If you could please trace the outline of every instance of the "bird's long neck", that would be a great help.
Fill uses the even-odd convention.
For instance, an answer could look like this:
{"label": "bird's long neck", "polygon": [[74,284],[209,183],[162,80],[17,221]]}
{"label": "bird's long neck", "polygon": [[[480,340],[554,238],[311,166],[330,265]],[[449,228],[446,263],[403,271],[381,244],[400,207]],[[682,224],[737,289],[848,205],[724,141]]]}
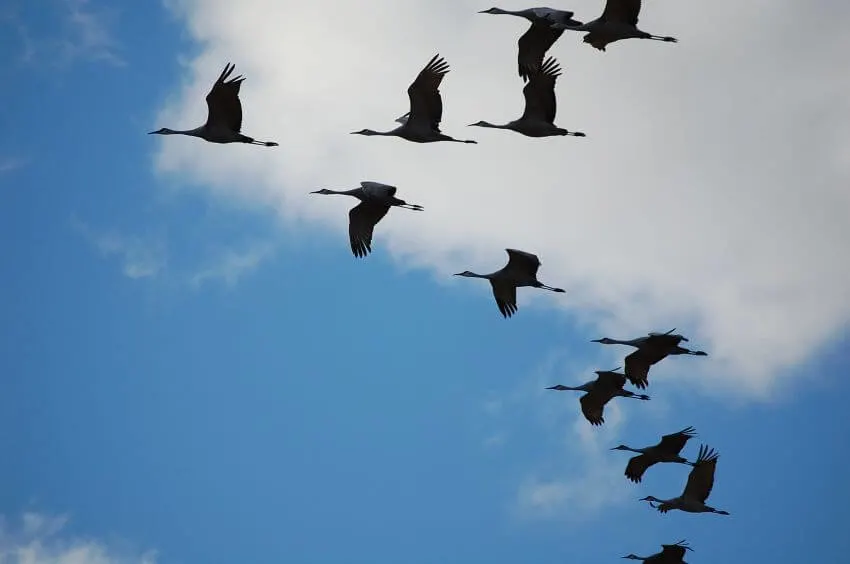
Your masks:
{"label": "bird's long neck", "polygon": [[524,13],[521,11],[516,11],[506,10],[499,8],[494,8],[488,13],[500,15],[505,15],[524,16]]}
{"label": "bird's long neck", "polygon": [[170,135],[183,135],[200,137],[204,131],[205,126],[201,126],[193,129],[187,130],[174,130],[168,129],[162,132],[163,134]]}
{"label": "bird's long neck", "polygon": [[510,124],[504,124],[500,125],[491,123],[486,121],[481,121],[472,125],[474,126],[488,128],[504,129],[508,129]]}
{"label": "bird's long neck", "polygon": [[494,274],[482,274],[471,272],[466,275],[467,277],[471,277],[485,279],[492,279],[492,278]]}
{"label": "bird's long neck", "polygon": [[630,447],[624,445],[624,447],[621,447],[620,450],[630,451],[631,452],[643,454],[645,449],[638,449]]}
{"label": "bird's long neck", "polygon": [[354,189],[344,190],[340,190],[326,189],[325,194],[336,195],[356,195],[360,189],[356,188]]}
{"label": "bird's long neck", "polygon": [[608,339],[608,344],[625,345],[634,346],[638,346],[640,343],[640,341],[636,339],[627,340],[613,339]]}

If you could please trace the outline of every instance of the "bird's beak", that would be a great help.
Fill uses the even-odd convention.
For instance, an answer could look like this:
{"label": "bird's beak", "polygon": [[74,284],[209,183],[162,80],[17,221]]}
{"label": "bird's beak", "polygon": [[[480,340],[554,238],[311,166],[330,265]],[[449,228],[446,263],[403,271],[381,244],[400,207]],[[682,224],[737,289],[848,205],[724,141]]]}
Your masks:
{"label": "bird's beak", "polygon": [[320,192],[320,190],[316,190],[318,191],[312,191],[308,193],[310,194],[315,194]]}
{"label": "bird's beak", "polygon": [[148,134],[155,134],[158,132],[156,131],[150,131],[152,132],[148,132]]}
{"label": "bird's beak", "polygon": [[602,339],[594,339],[589,342],[596,342],[598,343],[602,341]]}
{"label": "bird's beak", "polygon": [[452,275],[456,276],[460,276],[464,273],[455,273]]}

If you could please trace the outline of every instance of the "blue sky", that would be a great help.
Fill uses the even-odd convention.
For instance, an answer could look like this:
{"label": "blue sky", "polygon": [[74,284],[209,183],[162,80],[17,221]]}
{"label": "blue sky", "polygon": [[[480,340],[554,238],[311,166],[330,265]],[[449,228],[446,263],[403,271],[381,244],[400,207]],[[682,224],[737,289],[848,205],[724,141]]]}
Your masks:
{"label": "blue sky", "polygon": [[[580,417],[576,395],[542,391],[543,386],[589,381],[595,368],[614,368],[622,351],[587,342],[600,336],[595,307],[558,308],[543,299],[520,301],[520,313],[507,321],[500,317],[485,282],[451,280],[455,256],[497,270],[505,259],[503,240],[477,238],[465,248],[416,246],[401,233],[420,215],[391,212],[386,227],[367,260],[354,260],[345,239],[345,215],[352,202],[318,196],[309,204],[292,203],[315,186],[287,184],[279,194],[270,188],[285,175],[237,180],[240,163],[207,187],[185,151],[220,164],[221,155],[240,155],[248,163],[288,158],[285,137],[274,154],[258,148],[215,147],[193,139],[153,139],[144,133],[162,125],[192,127],[193,117],[175,113],[188,82],[209,86],[214,76],[187,70],[212,47],[197,42],[197,5],[173,12],[155,3],[114,7],[92,0],[46,0],[42,6],[15,0],[0,11],[0,72],[6,87],[0,114],[0,254],[3,260],[0,420],[0,562],[42,562],[198,564],[287,562],[310,563],[613,562],[626,553],[652,554],[660,544],[687,538],[695,549],[688,562],[838,562],[850,549],[837,501],[850,499],[845,473],[850,427],[843,397],[849,393],[846,318],[815,320],[838,329],[792,354],[774,334],[774,320],[762,308],[765,349],[753,352],[772,374],[757,373],[731,352],[725,362],[692,358],[668,359],[649,389],[653,402],[615,402],[604,429],[593,429]],[[690,424],[721,454],[712,502],[733,516],[656,514],[637,498],[678,495],[688,475],[683,467],[654,467],[639,487],[621,477],[629,455],[605,450],[621,442],[641,447]],[[697,307],[659,313],[642,331],[680,328],[700,349],[729,344]],[[441,223],[439,215],[419,233],[427,243],[485,221],[486,208]],[[271,82],[255,64],[243,91],[247,123],[259,138],[275,138],[276,124],[251,113],[249,84]],[[563,283],[556,256],[542,254],[541,280],[555,286],[604,285],[604,273]],[[321,177],[332,188],[358,182],[372,173],[339,154],[347,175]],[[399,195],[413,202],[438,198],[410,179]],[[418,69],[404,71],[389,120],[403,113],[405,77]],[[366,111],[339,133],[370,125]],[[373,157],[392,145],[363,139]],[[812,286],[804,302],[829,298]],[[694,458],[699,443],[693,440],[685,452]],[[300,180],[321,178],[299,170]],[[190,99],[203,114],[203,98]]]}

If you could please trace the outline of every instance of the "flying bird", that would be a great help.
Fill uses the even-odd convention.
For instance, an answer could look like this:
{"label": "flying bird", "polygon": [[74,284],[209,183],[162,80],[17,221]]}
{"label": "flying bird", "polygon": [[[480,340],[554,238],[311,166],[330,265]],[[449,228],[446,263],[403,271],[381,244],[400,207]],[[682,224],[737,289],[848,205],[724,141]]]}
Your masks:
{"label": "flying bird", "polygon": [[438,54],[433,57],[409,87],[408,92],[410,103],[410,112],[394,120],[401,125],[390,131],[380,132],[369,129],[364,129],[351,133],[368,136],[391,136],[400,137],[409,141],[420,143],[447,141],[466,143],[478,143],[473,140],[462,140],[456,139],[442,133],[439,127],[442,118],[443,108],[442,100],[439,88],[444,77],[449,71],[449,64]]}
{"label": "flying bird", "polygon": [[683,355],[708,356],[704,351],[695,351],[679,346],[680,342],[688,342],[687,338],[678,334],[673,334],[675,328],[665,333],[650,333],[646,336],[628,340],[621,340],[606,338],[591,340],[596,343],[626,345],[638,348],[625,357],[625,373],[630,382],[640,389],[645,389],[648,384],[648,375],[650,367],[669,356]]}
{"label": "flying bird", "polygon": [[636,394],[623,388],[626,382],[625,375],[618,373],[616,369],[607,371],[595,371],[597,378],[580,386],[572,387],[561,385],[552,386],[545,389],[561,391],[582,391],[587,392],[580,397],[581,410],[585,418],[594,426],[601,426],[604,422],[603,411],[606,404],[615,397],[624,397],[642,400],[649,400],[650,396],[643,394]]}
{"label": "flying bird", "polygon": [[241,133],[242,121],[242,108],[239,96],[241,84],[245,79],[242,75],[233,78],[229,78],[236,66],[228,63],[206,97],[208,112],[207,120],[205,124],[197,128],[189,130],[174,130],[167,128],[162,128],[148,133],[163,135],[184,135],[198,137],[210,142],[223,144],[230,143],[245,143],[264,146],[278,146],[278,143],[269,141],[258,141]]}
{"label": "flying bird", "polygon": [[641,482],[642,476],[648,468],[658,463],[668,463],[693,464],[679,454],[690,438],[695,437],[695,429],[691,426],[680,431],[663,436],[660,442],[652,446],[635,449],[622,444],[611,449],[638,453],[638,455],[631,458],[628,463],[624,475],[630,480],[636,483]]}
{"label": "flying bird", "polygon": [[603,13],[599,18],[580,25],[573,25],[559,22],[552,24],[553,28],[561,30],[583,31],[588,32],[582,40],[601,51],[605,51],[608,44],[625,39],[633,38],[648,39],[669,42],[679,42],[675,37],[653,35],[641,30],[637,26],[639,13],[641,9],[641,0],[607,0]]}
{"label": "flying bird", "polygon": [[730,515],[727,511],[719,510],[705,504],[713,488],[716,465],[719,454],[706,445],[701,445],[698,457],[691,470],[684,491],[680,496],[666,500],[662,500],[652,496],[647,496],[639,501],[648,501],[652,507],[663,513],[676,509],[691,513],[714,513],[722,515]]}
{"label": "flying bird", "polygon": [[574,12],[542,7],[512,11],[495,7],[478,13],[513,15],[524,18],[532,24],[528,29],[518,40],[518,68],[519,76],[526,82],[529,78],[529,73],[540,68],[546,53],[563,34],[563,29],[554,29],[553,24],[561,24],[567,26],[576,26],[583,25],[580,21],[573,19]]}
{"label": "flying bird", "polygon": [[684,559],[686,551],[692,551],[685,540],[681,540],[674,544],[662,544],[662,551],[647,557],[642,557],[631,554],[621,557],[625,559],[640,560],[647,564],[687,564]]}
{"label": "flying bird", "polygon": [[529,137],[544,137],[560,135],[564,136],[569,135],[581,137],[586,135],[581,132],[572,132],[554,125],[554,121],[556,113],[556,105],[555,84],[562,71],[554,58],[549,57],[543,65],[537,69],[529,72],[530,79],[523,89],[523,93],[525,100],[525,109],[523,115],[518,119],[503,125],[496,125],[483,120],[470,125],[475,126],[511,130]]}
{"label": "flying bird", "polygon": [[509,257],[508,263],[501,270],[488,274],[477,274],[473,272],[465,271],[453,275],[474,278],[484,278],[490,280],[495,300],[500,311],[505,318],[511,317],[517,310],[517,304],[516,291],[518,287],[534,287],[564,294],[564,289],[547,286],[538,281],[537,272],[541,264],[537,255],[519,250],[513,249],[505,249]]}
{"label": "flying bird", "polygon": [[354,255],[361,259],[370,253],[374,227],[388,212],[392,206],[418,211],[424,210],[422,206],[408,203],[395,197],[397,187],[377,182],[362,181],[360,187],[349,190],[339,191],[327,189],[323,189],[311,192],[313,194],[337,194],[353,196],[362,201],[349,211],[349,234],[351,249]]}

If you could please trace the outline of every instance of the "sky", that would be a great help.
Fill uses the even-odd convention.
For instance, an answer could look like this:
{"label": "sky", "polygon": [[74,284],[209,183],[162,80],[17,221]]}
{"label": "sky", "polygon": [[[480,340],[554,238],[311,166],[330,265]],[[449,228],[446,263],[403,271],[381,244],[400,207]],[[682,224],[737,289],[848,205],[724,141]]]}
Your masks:
{"label": "sky", "polygon": [[[493,1],[187,0],[121,4],[95,0],[11,0],[0,6],[0,75],[6,85],[0,107],[0,316],[0,564],[433,563],[614,562],[627,553],[646,555],[683,538],[694,548],[687,562],[839,562],[850,549],[839,502],[850,498],[845,478],[850,422],[844,403],[850,354],[850,76],[845,72],[850,8],[812,0],[803,13],[792,0],[715,1],[710,19],[694,1],[646,0],[639,23],[644,30],[680,38],[677,44],[628,39],[600,53],[567,32],[549,52],[561,63],[556,124],[588,135],[532,140],[510,132],[466,127],[479,120],[506,122],[522,114],[522,83],[516,73],[516,40],[528,24],[519,18],[481,14]],[[598,429],[582,418],[576,393],[544,390],[557,383],[577,385],[621,364],[626,348],[590,343],[600,337],[630,338],[675,328],[710,356],[668,358],[650,372],[649,401],[612,400]],[[659,464],[636,486],[622,476],[629,454],[608,450],[621,442],[639,448],[692,424],[700,435],[683,452],[692,460],[702,442],[721,452],[710,503],[732,515],[658,514],[638,499],[679,495],[687,477],[687,467]],[[348,135],[361,128],[390,129],[407,108],[406,87],[436,52],[452,66],[442,85],[444,132],[479,144],[429,144]],[[190,129],[205,121],[204,95],[228,61],[243,75],[244,134],[281,143],[275,148],[210,144],[195,138],[146,136],[157,128]],[[393,209],[377,227],[372,254],[362,261],[350,255],[346,215],[353,198],[307,195],[318,188],[351,189],[366,179],[398,185],[398,196],[426,208],[422,214]],[[567,289],[562,295],[520,288],[518,314],[502,319],[486,282],[450,276],[465,269],[489,273],[504,265],[508,246],[539,254],[541,281]],[[602,11],[601,0],[552,5],[587,21]],[[498,7],[519,9],[533,6],[505,0]]]}

